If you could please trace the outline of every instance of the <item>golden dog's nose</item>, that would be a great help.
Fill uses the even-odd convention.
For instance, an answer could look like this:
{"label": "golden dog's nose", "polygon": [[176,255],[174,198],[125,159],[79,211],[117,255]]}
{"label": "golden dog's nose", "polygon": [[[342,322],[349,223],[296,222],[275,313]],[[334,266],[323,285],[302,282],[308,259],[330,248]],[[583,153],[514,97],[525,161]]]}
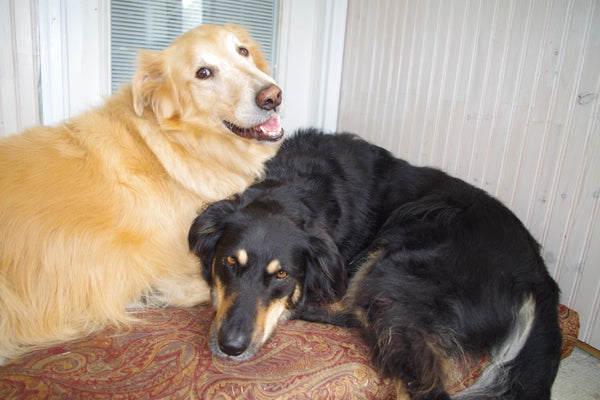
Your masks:
{"label": "golden dog's nose", "polygon": [[282,92],[280,88],[276,85],[273,84],[263,89],[256,95],[256,103],[261,109],[268,110],[273,110],[281,104],[282,100]]}

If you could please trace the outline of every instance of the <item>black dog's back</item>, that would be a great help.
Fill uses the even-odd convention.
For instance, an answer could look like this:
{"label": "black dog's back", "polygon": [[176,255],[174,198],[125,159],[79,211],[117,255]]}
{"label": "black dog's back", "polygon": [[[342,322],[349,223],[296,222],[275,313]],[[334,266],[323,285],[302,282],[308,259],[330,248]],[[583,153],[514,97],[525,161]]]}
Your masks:
{"label": "black dog's back", "polygon": [[382,197],[379,193],[384,191],[381,186],[389,172],[390,163],[395,159],[387,151],[372,145],[352,134],[327,135],[315,130],[301,130],[285,141],[274,159],[267,163],[265,180],[253,186],[250,190],[260,192],[263,197],[266,192],[272,192],[281,199],[288,196],[286,203],[291,204],[299,202],[308,209],[307,219],[325,224],[329,230],[336,244],[344,244],[338,247],[346,264],[355,257],[357,250],[364,248],[373,238],[381,222],[379,215],[375,211],[381,208]]}

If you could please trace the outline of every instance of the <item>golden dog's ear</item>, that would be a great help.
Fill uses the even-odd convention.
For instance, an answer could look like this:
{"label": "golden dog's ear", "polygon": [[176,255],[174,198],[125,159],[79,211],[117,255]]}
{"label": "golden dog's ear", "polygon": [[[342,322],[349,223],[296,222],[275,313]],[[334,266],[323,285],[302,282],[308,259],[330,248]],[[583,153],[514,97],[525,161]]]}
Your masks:
{"label": "golden dog's ear", "polygon": [[169,72],[162,60],[162,53],[153,51],[143,50],[139,52],[138,67],[133,79],[133,84],[132,86],[134,109],[138,116],[142,116],[145,107],[149,105],[157,116],[163,118],[169,118],[181,113],[181,106],[178,100],[177,92]]}
{"label": "golden dog's ear", "polygon": [[227,29],[235,34],[236,36],[244,46],[246,46],[252,57],[256,65],[259,69],[267,74],[270,73],[269,69],[270,69],[269,65],[264,58],[259,44],[251,38],[246,29],[237,26],[231,25],[227,25]]}

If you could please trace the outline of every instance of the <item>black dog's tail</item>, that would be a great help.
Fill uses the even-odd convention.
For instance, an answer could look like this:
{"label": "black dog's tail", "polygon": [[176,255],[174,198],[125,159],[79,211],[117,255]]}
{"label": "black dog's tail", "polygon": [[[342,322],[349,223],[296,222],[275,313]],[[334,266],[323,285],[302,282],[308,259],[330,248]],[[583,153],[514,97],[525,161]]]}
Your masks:
{"label": "black dog's tail", "polygon": [[490,352],[490,362],[475,384],[452,397],[453,400],[464,400],[477,399],[500,396],[507,392],[511,385],[510,378],[510,367],[512,363],[517,357],[526,344],[532,330],[535,316],[535,303],[531,296],[522,305],[516,316],[514,325],[504,341]]}
{"label": "black dog's tail", "polygon": [[[544,308],[543,304],[537,304],[534,298],[530,296],[525,300],[516,314],[512,329],[501,344],[492,349],[490,356],[490,363],[476,382],[465,390],[452,396],[452,400],[510,399],[550,399],[550,389],[558,368],[559,359],[556,347],[560,345],[560,332],[550,341],[542,337],[557,329],[553,326],[558,324],[558,315],[550,310],[541,310],[537,307]],[[540,388],[547,388],[547,393],[540,393]],[[552,322],[552,315],[556,316],[556,322]]]}

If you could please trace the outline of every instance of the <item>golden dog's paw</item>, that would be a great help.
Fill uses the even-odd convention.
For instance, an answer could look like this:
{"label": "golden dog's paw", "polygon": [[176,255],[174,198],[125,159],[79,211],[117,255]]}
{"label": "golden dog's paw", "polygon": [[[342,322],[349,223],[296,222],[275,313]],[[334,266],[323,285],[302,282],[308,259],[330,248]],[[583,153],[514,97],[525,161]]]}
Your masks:
{"label": "golden dog's paw", "polygon": [[198,273],[193,275],[175,277],[161,281],[156,284],[147,292],[143,295],[143,303],[145,307],[152,307],[156,308],[172,306],[183,307],[190,307],[210,301],[210,288]]}
{"label": "golden dog's paw", "polygon": [[129,308],[165,308],[169,306],[169,300],[165,294],[159,290],[154,287],[152,287],[138,299],[131,303],[130,302]]}

